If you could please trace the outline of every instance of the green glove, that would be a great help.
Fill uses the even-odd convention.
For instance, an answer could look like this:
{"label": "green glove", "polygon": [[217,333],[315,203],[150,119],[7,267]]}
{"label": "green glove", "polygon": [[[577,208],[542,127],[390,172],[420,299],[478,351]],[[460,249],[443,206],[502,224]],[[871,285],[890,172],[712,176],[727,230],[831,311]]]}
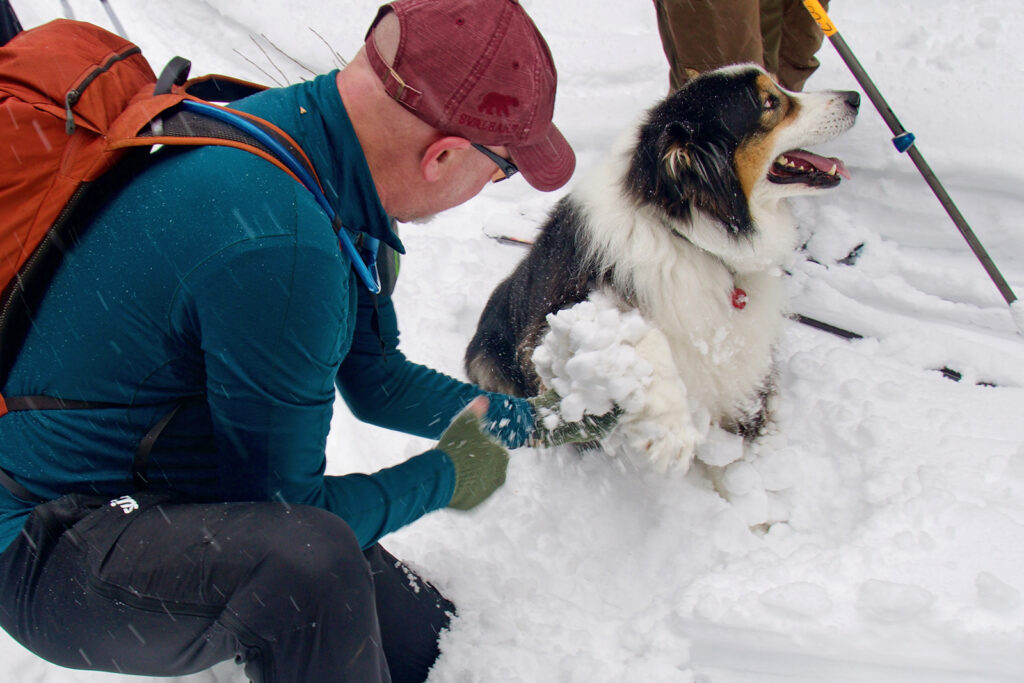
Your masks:
{"label": "green glove", "polygon": [[584,443],[598,441],[605,437],[615,428],[623,411],[617,404],[608,412],[598,416],[584,414],[580,420],[571,422],[563,421],[561,414],[561,397],[552,389],[541,395],[526,400],[533,406],[536,417],[536,424],[533,439],[536,444],[550,447],[573,443]]}
{"label": "green glove", "polygon": [[509,456],[507,450],[482,429],[481,419],[487,412],[487,398],[478,397],[457,416],[442,435],[436,448],[446,453],[453,462],[456,476],[453,496],[447,507],[463,510],[468,510],[480,504],[505,482]]}

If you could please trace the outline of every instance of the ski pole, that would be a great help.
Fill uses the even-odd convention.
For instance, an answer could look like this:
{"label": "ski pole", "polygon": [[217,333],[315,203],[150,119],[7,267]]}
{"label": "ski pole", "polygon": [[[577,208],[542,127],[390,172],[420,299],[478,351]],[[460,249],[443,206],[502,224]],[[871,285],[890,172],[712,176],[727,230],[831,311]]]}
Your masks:
{"label": "ski pole", "polygon": [[127,35],[122,25],[112,7],[108,2],[108,0],[100,0],[101,4],[102,4],[115,28],[115,31],[123,38],[127,39]]}
{"label": "ski pole", "polygon": [[1019,333],[1024,334],[1024,309],[1013,305],[1018,299],[940,182],[915,145],[915,136],[905,129],[852,51],[818,0],[803,0],[804,5],[846,64],[894,135],[893,144],[899,152],[908,154],[996,286],[1011,310],[1011,315]]}

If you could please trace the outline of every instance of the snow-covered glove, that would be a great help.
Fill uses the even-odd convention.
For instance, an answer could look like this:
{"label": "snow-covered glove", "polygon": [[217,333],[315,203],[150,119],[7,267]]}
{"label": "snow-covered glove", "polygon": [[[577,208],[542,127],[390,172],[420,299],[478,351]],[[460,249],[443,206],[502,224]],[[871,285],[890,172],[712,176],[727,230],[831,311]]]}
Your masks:
{"label": "snow-covered glove", "polygon": [[573,443],[584,443],[598,441],[606,436],[615,428],[623,411],[617,404],[609,412],[596,416],[584,413],[580,419],[572,421],[564,420],[561,411],[562,398],[552,389],[541,395],[527,400],[535,410],[536,418],[533,441],[546,447],[550,447]]}
{"label": "snow-covered glove", "polygon": [[510,450],[525,446],[532,437],[535,429],[536,415],[533,406],[524,398],[494,393],[488,393],[489,403],[486,415],[483,419],[483,429]]}
{"label": "snow-covered glove", "polygon": [[455,483],[453,495],[448,507],[463,510],[468,510],[480,504],[505,482],[509,458],[507,450],[482,429],[481,418],[487,413],[487,397],[478,397],[460,412],[441,436],[436,448],[447,454],[453,463],[455,471]]}

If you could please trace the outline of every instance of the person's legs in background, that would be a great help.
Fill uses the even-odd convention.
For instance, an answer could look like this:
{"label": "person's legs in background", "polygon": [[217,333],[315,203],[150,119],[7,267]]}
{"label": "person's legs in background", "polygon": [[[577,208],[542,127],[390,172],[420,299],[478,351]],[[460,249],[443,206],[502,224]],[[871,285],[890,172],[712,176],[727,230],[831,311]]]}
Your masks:
{"label": "person's legs in background", "polygon": [[670,67],[670,87],[673,92],[688,80],[687,70],[706,71],[729,64],[744,62],[761,63],[763,54],[761,41],[760,12],[757,0],[654,0],[658,25],[663,48]]}
{"label": "person's legs in background", "polygon": [[[815,56],[822,44],[824,35],[800,0],[761,0],[761,25],[764,47],[764,66],[770,72],[776,75],[778,80],[785,88],[796,91],[802,90],[804,85],[820,64]],[[828,0],[822,0],[823,7],[828,10]]]}

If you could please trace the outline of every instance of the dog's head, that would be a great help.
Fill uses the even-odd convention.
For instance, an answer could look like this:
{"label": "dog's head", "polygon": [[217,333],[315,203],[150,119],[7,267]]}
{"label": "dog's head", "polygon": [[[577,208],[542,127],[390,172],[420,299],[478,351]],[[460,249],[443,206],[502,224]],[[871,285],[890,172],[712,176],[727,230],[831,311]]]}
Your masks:
{"label": "dog's head", "polygon": [[737,238],[757,229],[750,208],[785,197],[833,188],[849,175],[841,160],[822,157],[801,148],[834,138],[854,125],[860,97],[856,92],[836,91],[797,93],[783,89],[759,66],[750,64],[726,67],[700,75],[653,108],[641,128],[626,183],[631,194],[642,202],[657,205],[673,218],[687,222],[697,210],[721,222],[728,233]]}

